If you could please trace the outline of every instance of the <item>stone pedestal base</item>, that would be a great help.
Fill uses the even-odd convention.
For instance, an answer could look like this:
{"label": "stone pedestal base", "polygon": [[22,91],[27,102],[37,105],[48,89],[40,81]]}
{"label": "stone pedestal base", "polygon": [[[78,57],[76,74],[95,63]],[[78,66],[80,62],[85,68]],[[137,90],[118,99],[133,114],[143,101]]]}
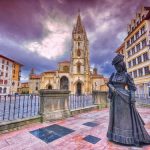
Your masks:
{"label": "stone pedestal base", "polygon": [[42,121],[44,122],[47,121],[51,121],[65,118],[70,116],[69,105],[69,93],[71,92],[64,90],[41,90],[40,93],[41,103],[41,107],[40,112],[42,117]]}

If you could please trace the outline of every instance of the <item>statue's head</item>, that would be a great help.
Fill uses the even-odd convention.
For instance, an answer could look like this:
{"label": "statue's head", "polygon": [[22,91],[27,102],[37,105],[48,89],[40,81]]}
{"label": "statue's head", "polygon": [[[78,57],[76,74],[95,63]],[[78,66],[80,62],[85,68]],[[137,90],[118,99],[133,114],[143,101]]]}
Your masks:
{"label": "statue's head", "polygon": [[112,65],[114,65],[114,66],[116,70],[116,71],[120,73],[121,72],[127,72],[126,65],[124,61],[124,55],[120,54],[116,54],[118,55],[116,56],[115,57],[112,61]]}

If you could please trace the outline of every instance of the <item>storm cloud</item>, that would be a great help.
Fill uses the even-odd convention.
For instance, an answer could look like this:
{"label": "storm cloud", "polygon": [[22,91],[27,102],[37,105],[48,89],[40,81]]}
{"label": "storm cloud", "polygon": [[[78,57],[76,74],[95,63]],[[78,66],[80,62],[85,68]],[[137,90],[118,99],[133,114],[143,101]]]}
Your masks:
{"label": "storm cloud", "polygon": [[78,9],[80,9],[81,18],[86,30],[87,34],[90,44],[90,58],[91,66],[96,66],[101,74],[109,76],[113,68],[111,65],[111,60],[115,54],[114,52],[116,48],[118,48],[123,41],[126,35],[127,31],[127,25],[130,21],[135,15],[136,11],[142,6],[150,6],[149,0],[88,0],[32,0],[28,1],[24,0],[0,0],[0,53],[17,61],[25,65],[22,69],[22,81],[27,80],[30,68],[34,68],[39,73],[48,70],[53,70],[57,69],[57,64],[59,61],[68,60],[70,59],[72,31],[74,25],[78,14]]}

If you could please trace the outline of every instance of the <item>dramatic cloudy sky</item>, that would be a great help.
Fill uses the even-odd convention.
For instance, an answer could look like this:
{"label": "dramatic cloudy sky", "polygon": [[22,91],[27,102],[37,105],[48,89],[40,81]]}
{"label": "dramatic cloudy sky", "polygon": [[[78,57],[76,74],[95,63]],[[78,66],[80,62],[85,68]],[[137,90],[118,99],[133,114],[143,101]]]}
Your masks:
{"label": "dramatic cloudy sky", "polygon": [[126,28],[131,18],[135,16],[136,11],[140,8],[141,5],[150,6],[150,0],[0,0],[0,54],[2,54],[18,61],[25,65],[22,69],[22,81],[26,81],[28,76],[30,68],[35,68],[38,73],[48,70],[53,70],[57,68],[57,62],[70,59],[71,43],[71,36],[74,23],[75,24],[78,11],[79,8],[81,12],[81,17],[84,25],[86,29],[90,44],[90,56],[91,66],[94,67],[94,66],[98,67],[99,72],[107,76],[112,72],[113,68],[111,65],[111,59],[115,56],[114,52],[117,47],[121,44],[123,40],[126,35]]}

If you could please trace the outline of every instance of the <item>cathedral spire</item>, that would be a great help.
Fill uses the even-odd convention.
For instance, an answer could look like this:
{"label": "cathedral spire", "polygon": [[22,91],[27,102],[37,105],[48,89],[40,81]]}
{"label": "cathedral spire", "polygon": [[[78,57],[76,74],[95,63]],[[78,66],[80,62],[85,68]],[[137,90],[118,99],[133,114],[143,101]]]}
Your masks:
{"label": "cathedral spire", "polygon": [[80,10],[78,10],[78,15],[76,24],[74,32],[75,31],[77,33],[83,33],[84,32],[84,28],[82,24],[80,14]]}

